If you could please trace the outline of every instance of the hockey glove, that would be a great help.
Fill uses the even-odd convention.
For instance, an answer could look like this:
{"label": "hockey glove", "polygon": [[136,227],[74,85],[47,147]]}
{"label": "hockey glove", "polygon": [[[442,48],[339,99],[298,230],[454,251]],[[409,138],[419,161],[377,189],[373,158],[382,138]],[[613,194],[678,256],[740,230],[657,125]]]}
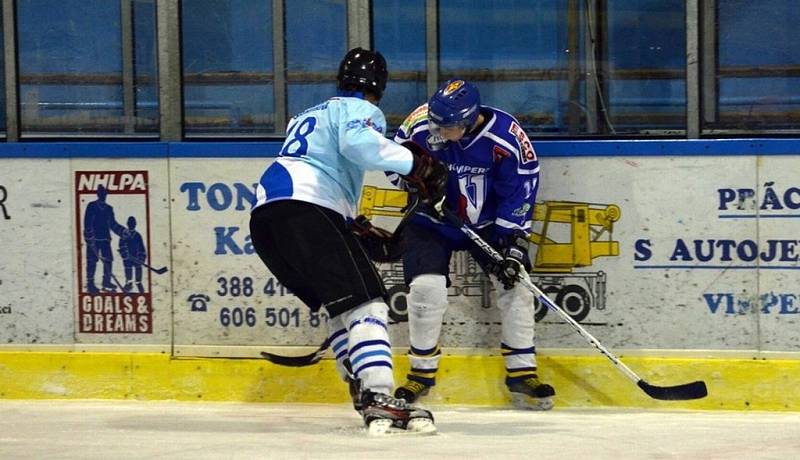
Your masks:
{"label": "hockey glove", "polygon": [[503,261],[498,263],[496,270],[496,274],[499,280],[503,285],[504,289],[508,290],[512,289],[518,280],[520,275],[525,268],[524,259],[527,254],[527,248],[528,244],[524,233],[520,232],[516,232],[508,237],[501,238],[501,245],[505,245],[505,250],[502,252],[503,256]]}
{"label": "hockey glove", "polygon": [[409,175],[403,177],[407,184],[407,188],[410,193],[416,193],[424,204],[432,204],[438,212],[443,204],[446,192],[446,186],[448,175],[448,169],[445,164],[435,159],[423,148],[411,141],[406,141],[402,145],[411,151],[414,157],[414,162],[412,170]]}
{"label": "hockey glove", "polygon": [[375,226],[363,215],[358,215],[350,224],[351,231],[355,234],[369,256],[374,262],[379,263],[395,262],[400,260],[402,255],[401,239],[387,230]]}

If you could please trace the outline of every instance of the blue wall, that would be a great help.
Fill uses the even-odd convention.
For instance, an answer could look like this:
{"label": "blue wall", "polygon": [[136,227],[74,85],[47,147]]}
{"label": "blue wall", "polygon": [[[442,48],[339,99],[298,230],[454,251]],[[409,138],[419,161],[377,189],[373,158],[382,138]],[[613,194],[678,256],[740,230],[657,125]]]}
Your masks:
{"label": "blue wall", "polygon": [[[9,158],[219,158],[231,157],[264,158],[276,157],[282,145],[280,141],[268,142],[65,142],[29,142],[0,144],[0,159]],[[537,155],[544,157],[596,156],[707,156],[730,155],[796,155],[800,148],[800,139],[727,139],[723,140],[622,140],[584,141],[534,140]]]}

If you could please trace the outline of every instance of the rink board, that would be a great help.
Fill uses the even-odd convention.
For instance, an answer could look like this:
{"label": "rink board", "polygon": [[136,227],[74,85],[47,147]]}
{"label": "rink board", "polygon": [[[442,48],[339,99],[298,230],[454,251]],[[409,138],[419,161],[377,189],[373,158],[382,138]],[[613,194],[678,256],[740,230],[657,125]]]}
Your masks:
{"label": "rink board", "polygon": [[[306,369],[284,369],[253,359],[255,348],[290,354],[299,347],[309,351],[326,336],[325,316],[313,315],[262,266],[249,241],[248,220],[254,184],[279,147],[279,143],[34,143],[4,144],[0,150],[0,351],[0,398],[103,398],[317,402],[330,400],[317,386],[337,382],[331,361]],[[688,404],[651,401],[601,356],[585,354],[588,344],[551,312],[536,322],[540,373],[557,387],[560,406],[617,406],[800,410],[795,382],[800,380],[800,360],[760,358],[780,354],[796,357],[800,349],[800,300],[796,280],[800,262],[800,184],[795,173],[800,167],[800,142],[794,139],[685,141],[538,141],[542,174],[537,202],[600,210],[618,208],[618,219],[607,230],[593,224],[591,236],[613,241],[587,262],[575,263],[569,276],[535,275],[536,283],[591,286],[579,323],[653,385],[668,385],[706,379],[712,394],[708,399]],[[431,396],[431,402],[504,406],[502,361],[496,354],[500,333],[499,316],[489,284],[471,259],[461,254],[452,259],[450,297],[440,342],[445,349],[468,350],[443,359],[440,385]],[[104,183],[118,223],[127,225],[132,216],[147,249],[147,266],[130,293],[91,293],[88,287],[90,250],[85,238],[88,210]],[[113,234],[111,242],[113,285],[127,285],[132,276],[124,270],[119,246],[123,235]],[[400,357],[408,347],[408,324],[393,310],[388,331]],[[392,264],[379,267],[388,287],[402,299],[402,267]],[[569,241],[569,230],[551,224],[548,239]],[[382,174],[370,173],[365,184],[390,190]],[[376,222],[389,228],[397,222],[397,216],[378,215]],[[408,365],[402,356],[396,360],[398,381]],[[98,283],[105,264],[98,262],[93,279]],[[664,358],[666,350],[679,350],[678,357]],[[347,400],[343,386],[337,401]],[[571,352],[548,354],[549,348]]]}
{"label": "rink board", "polygon": [[[320,403],[345,403],[349,401],[346,387],[339,379],[332,360],[324,358],[318,365],[302,368],[290,368],[255,359],[172,358],[165,353],[27,352],[0,352],[0,399],[101,399]],[[710,390],[707,398],[694,401],[659,401],[651,399],[621,373],[604,357],[597,355],[550,355],[545,352],[539,358],[540,376],[557,389],[556,408],[579,407],[628,407],[662,409],[704,409],[800,411],[800,391],[796,384],[800,369],[800,359],[693,358],[633,356],[623,357],[625,363],[651,384],[667,386],[703,379]],[[498,356],[445,354],[442,360],[438,384],[424,402],[431,405],[508,407],[510,400],[502,385],[504,375],[502,358]],[[400,383],[408,369],[407,359],[399,354],[395,359],[395,378]]]}
{"label": "rink board", "polygon": [[[277,347],[316,346],[325,337],[325,315],[313,315],[263,267],[249,240],[248,220],[254,185],[279,148],[279,143],[143,143],[30,143],[2,145],[0,157],[0,252],[3,262],[0,283],[0,343],[15,346],[34,344],[168,347],[177,356],[216,356],[232,347],[260,346]],[[796,280],[800,264],[800,186],[795,173],[800,167],[800,143],[795,140],[755,140],[661,141],[536,141],[543,173],[536,203],[568,203],[580,222],[584,206],[597,210],[618,209],[617,220],[606,229],[590,221],[590,231],[576,236],[610,242],[584,260],[579,260],[580,244],[570,246],[577,253],[570,273],[537,273],[533,280],[554,296],[575,303],[584,296],[579,322],[609,348],[789,352],[800,351],[800,335],[796,333],[800,311]],[[449,303],[440,343],[445,347],[485,349],[499,346],[499,316],[489,282],[463,252],[452,259]],[[109,190],[107,201],[121,225],[133,217],[146,244],[148,265],[141,274],[141,289],[124,267],[119,247],[122,237],[112,233],[109,251],[114,293],[89,293],[91,250],[85,240],[86,213],[102,182]],[[537,322],[537,348],[582,348],[584,341],[551,313]],[[388,287],[402,299],[402,266],[384,263],[380,268]],[[408,324],[395,314],[388,328],[394,347],[408,347]],[[570,241],[569,227],[559,222],[549,224],[547,237],[561,243]],[[365,184],[389,191],[391,187],[381,173],[369,173]],[[390,228],[399,218],[379,214],[375,221]],[[98,285],[105,264],[98,262],[93,277]],[[122,285],[132,287],[128,296],[118,293]]]}

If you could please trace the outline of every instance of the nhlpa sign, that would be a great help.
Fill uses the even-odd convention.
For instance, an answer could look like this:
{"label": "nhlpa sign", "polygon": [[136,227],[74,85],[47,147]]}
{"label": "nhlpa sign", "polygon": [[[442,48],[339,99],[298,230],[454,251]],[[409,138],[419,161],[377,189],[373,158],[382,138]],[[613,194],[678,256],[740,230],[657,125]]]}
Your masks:
{"label": "nhlpa sign", "polygon": [[77,232],[78,311],[79,333],[152,333],[152,302],[149,257],[150,241],[148,171],[75,171],[76,228]]}

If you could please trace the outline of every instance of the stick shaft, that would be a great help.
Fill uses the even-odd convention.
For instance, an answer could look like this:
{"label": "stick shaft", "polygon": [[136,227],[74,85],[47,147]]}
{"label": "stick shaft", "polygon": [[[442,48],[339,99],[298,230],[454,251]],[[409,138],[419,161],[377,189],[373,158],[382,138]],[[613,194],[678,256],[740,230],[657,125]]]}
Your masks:
{"label": "stick shaft", "polygon": [[[652,398],[662,400],[689,400],[703,398],[708,394],[704,381],[697,381],[685,384],[665,387],[652,385],[642,379],[581,326],[559,306],[548,298],[529,278],[528,274],[524,274],[518,280],[551,310],[555,312],[567,323],[594,347],[610,360],[614,366]],[[441,209],[446,219],[463,232],[478,246],[497,263],[501,263],[504,259],[496,250],[462,222],[460,218],[447,209]]]}
{"label": "stick shaft", "polygon": [[[637,384],[642,379],[626,365],[622,362],[561,308],[551,300],[526,276],[522,276],[519,281],[534,294],[542,302],[551,310],[555,312],[577,332],[593,346],[605,356],[632,381]],[[450,210],[444,210],[445,216],[454,224],[458,224],[459,229],[464,233],[496,262],[502,262],[503,258],[497,251],[476,233],[465,225]]]}

